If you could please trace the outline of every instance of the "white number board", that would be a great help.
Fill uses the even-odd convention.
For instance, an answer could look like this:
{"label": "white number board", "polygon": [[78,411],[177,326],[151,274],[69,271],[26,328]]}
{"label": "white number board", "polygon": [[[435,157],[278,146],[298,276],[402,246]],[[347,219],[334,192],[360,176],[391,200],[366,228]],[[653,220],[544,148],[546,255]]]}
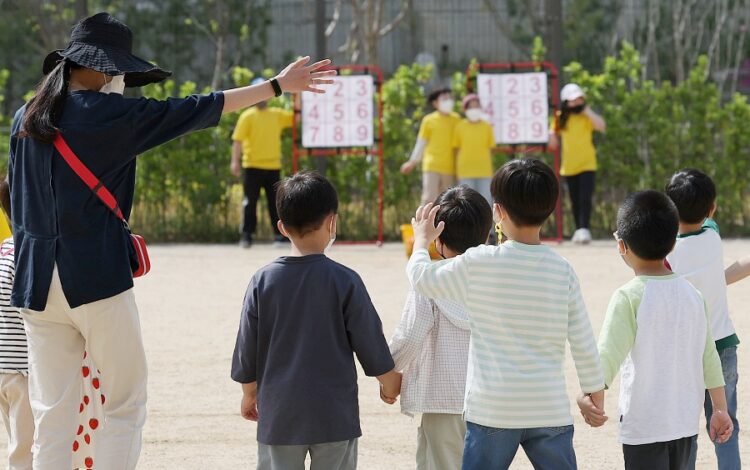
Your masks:
{"label": "white number board", "polygon": [[512,73],[510,74],[478,74],[478,95],[494,129],[496,144],[547,143],[548,139],[548,108],[547,77],[545,73]]}
{"label": "white number board", "polygon": [[301,105],[302,127],[302,146],[307,148],[362,147],[372,146],[374,141],[374,109],[374,81],[372,75],[358,75],[356,76],[338,76],[334,78],[334,83],[326,87],[326,94],[302,93]]}

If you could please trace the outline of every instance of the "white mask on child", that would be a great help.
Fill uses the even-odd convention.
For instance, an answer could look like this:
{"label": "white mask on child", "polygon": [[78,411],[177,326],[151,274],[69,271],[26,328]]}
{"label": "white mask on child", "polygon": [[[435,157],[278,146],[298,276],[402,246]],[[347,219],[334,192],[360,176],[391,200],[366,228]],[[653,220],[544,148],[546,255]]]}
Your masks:
{"label": "white mask on child", "polygon": [[336,240],[336,234],[333,227],[335,218],[335,214],[334,217],[331,222],[331,224],[329,228],[329,234],[330,238],[328,244],[325,249],[324,251],[329,251],[335,242]]}
{"label": "white mask on child", "polygon": [[438,103],[438,109],[441,113],[448,114],[452,112],[455,104],[454,100],[450,99],[441,99]]}
{"label": "white mask on child", "polygon": [[106,79],[107,75],[103,74],[105,80],[105,84],[98,91],[106,94],[113,93],[122,95],[124,91],[125,85],[124,79],[124,75],[113,76],[107,83]]}
{"label": "white mask on child", "polygon": [[467,110],[466,109],[465,115],[466,114],[467,119],[472,122],[477,122],[483,119],[484,115],[483,111],[479,108],[472,108]]}

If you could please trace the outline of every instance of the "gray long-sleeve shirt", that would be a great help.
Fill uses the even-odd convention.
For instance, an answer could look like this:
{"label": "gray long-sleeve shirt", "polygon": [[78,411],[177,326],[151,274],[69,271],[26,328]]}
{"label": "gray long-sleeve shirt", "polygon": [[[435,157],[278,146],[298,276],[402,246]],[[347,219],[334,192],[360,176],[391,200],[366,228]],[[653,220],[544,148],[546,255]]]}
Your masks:
{"label": "gray long-sleeve shirt", "polygon": [[260,443],[271,445],[301,445],[348,440],[361,436],[359,420],[357,374],[353,356],[354,352],[367,376],[378,376],[390,371],[394,366],[382,329],[382,324],[361,279],[356,273],[321,254],[301,257],[282,257],[257,272],[251,280],[246,293],[232,365],[231,377],[242,384],[257,381],[259,416],[257,438]]}

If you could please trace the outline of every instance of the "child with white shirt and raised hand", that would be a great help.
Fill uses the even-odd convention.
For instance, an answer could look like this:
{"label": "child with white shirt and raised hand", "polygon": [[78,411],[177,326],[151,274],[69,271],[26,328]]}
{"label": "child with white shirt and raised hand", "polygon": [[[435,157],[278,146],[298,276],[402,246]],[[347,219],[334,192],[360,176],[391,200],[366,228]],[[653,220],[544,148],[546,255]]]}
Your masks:
{"label": "child with white shirt and raised hand", "polygon": [[566,342],[570,345],[582,390],[602,407],[604,382],[594,338],[576,275],[571,264],[540,242],[540,229],[555,209],[559,192],[558,180],[549,166],[536,159],[519,159],[507,163],[494,175],[491,187],[494,202],[493,215],[509,240],[500,245],[475,247],[452,259],[431,263],[427,248],[432,241],[440,236],[446,224],[442,221],[435,225],[435,217],[440,208],[429,205],[419,208],[413,221],[415,244],[406,272],[416,292],[432,298],[451,299],[464,305],[468,314],[471,334],[464,414],[467,424],[463,462],[463,470],[509,468],[520,444],[536,469],[577,469],[573,442],[573,425],[563,370]]}
{"label": "child with white shirt and raised hand", "polygon": [[[410,416],[421,413],[421,423],[418,431],[417,470],[460,470],[466,426],[462,416],[466,383],[470,336],[468,320],[463,306],[453,301],[440,299],[432,300],[412,290],[408,296],[401,320],[389,345],[398,371],[403,371],[401,394],[401,408],[403,413]],[[487,241],[487,235],[492,225],[492,210],[483,195],[467,186],[457,186],[446,191],[435,201],[440,208],[436,219],[445,223],[445,229],[435,242],[437,251],[445,259],[452,258]]]}
{"label": "child with white shirt and raised hand", "polygon": [[[722,366],[728,410],[734,426],[734,433],[726,443],[714,443],[719,470],[733,470],[741,468],[739,445],[739,424],[737,420],[737,346],[740,342],[730,318],[727,295],[727,281],[724,266],[722,242],[717,225],[711,218],[717,209],[715,184],[709,176],[695,169],[684,169],[674,174],[665,188],[666,193],[675,205],[679,216],[679,230],[674,250],[667,257],[668,264],[675,273],[682,275],[701,293],[707,305],[713,337]],[[705,398],[705,414],[708,421],[712,414],[711,400],[707,392]],[[693,464],[697,453],[697,441],[693,449]]]}
{"label": "child with white shirt and raised hand", "polygon": [[[620,254],[637,277],[615,291],[610,301],[599,339],[599,349],[606,385],[610,386],[619,368],[621,377],[618,420],[626,470],[665,470],[695,468],[690,464],[693,441],[698,431],[704,390],[708,389],[714,412],[708,417],[711,440],[724,443],[732,434],[732,422],[728,415],[721,366],[712,338],[707,308],[701,295],[685,278],[673,273],[663,262],[675,244],[678,228],[678,214],[674,204],[663,194],[656,191],[643,191],[629,196],[619,209],[615,236]],[[579,397],[579,405],[587,422],[595,427],[603,424],[604,418],[601,406],[594,406],[588,397]]]}

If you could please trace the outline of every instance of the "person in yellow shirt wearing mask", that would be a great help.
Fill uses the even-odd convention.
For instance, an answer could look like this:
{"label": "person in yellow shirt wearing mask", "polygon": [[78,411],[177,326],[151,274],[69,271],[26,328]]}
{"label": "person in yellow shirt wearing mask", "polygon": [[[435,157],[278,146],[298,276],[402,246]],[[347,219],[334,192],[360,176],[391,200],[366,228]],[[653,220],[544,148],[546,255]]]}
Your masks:
{"label": "person in yellow shirt wearing mask", "polygon": [[[293,126],[293,112],[277,108],[269,108],[266,102],[262,102],[241,113],[232,136],[233,142],[231,165],[231,170],[234,175],[242,178],[244,194],[240,246],[247,248],[252,245],[257,223],[257,214],[256,209],[261,189],[265,192],[271,223],[275,236],[275,242],[289,242],[279,231],[277,225],[279,219],[276,208],[276,185],[280,181],[281,159],[281,143],[282,131]],[[252,84],[264,79],[254,79]]]}
{"label": "person in yellow shirt wearing mask", "polygon": [[589,227],[597,166],[596,150],[593,143],[593,131],[605,132],[606,126],[604,119],[587,106],[583,90],[577,85],[572,83],[565,85],[561,91],[562,104],[551,129],[548,147],[554,151],[562,144],[562,160],[560,174],[565,178],[569,193],[576,227],[572,240],[574,243],[587,244],[592,238]]}
{"label": "person in yellow shirt wearing mask", "polygon": [[459,184],[467,186],[477,191],[492,205],[493,201],[490,190],[490,185],[493,174],[493,169],[491,152],[495,145],[492,125],[485,120],[485,116],[481,106],[479,97],[475,94],[469,94],[462,100],[462,107],[466,117],[459,122],[454,130],[453,141],[456,157],[456,172]]}
{"label": "person in yellow shirt wearing mask", "polygon": [[435,110],[423,118],[416,143],[409,160],[401,166],[401,173],[410,174],[418,164],[422,161],[422,190],[421,201],[422,205],[435,201],[441,193],[455,184],[455,159],[453,149],[453,132],[460,119],[459,115],[452,110],[455,104],[450,88],[440,88],[428,94],[428,101]]}

